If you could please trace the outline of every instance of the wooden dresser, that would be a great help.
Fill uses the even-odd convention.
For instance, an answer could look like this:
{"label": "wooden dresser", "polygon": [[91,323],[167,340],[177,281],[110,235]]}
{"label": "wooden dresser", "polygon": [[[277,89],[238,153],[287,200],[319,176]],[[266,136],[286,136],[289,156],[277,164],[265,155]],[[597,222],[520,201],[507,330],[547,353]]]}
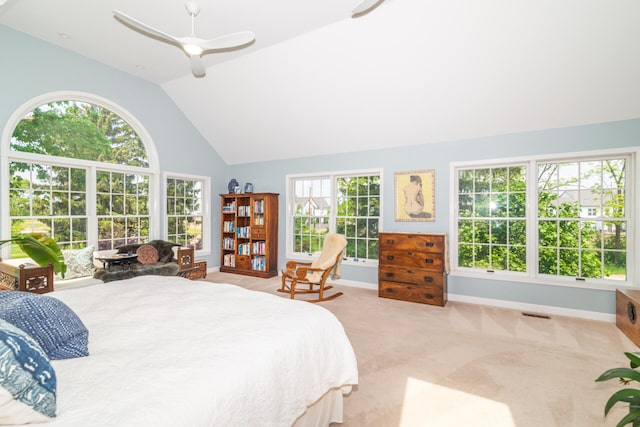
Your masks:
{"label": "wooden dresser", "polygon": [[445,306],[447,299],[447,261],[446,234],[405,233],[381,232],[379,236],[379,265],[378,269],[379,287],[379,297],[391,298],[440,306]]}

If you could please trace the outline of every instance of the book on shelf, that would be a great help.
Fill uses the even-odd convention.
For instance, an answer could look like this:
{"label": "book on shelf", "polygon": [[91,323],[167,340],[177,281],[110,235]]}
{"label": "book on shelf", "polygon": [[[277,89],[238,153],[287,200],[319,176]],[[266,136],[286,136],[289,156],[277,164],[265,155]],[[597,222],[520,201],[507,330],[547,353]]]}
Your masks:
{"label": "book on shelf", "polygon": [[228,250],[234,250],[235,248],[235,239],[228,237],[224,237],[223,240],[223,249]]}
{"label": "book on shelf", "polygon": [[250,253],[250,244],[248,243],[241,243],[243,244],[239,244],[238,247],[237,253],[240,255],[249,255]]}
{"label": "book on shelf", "polygon": [[227,254],[225,255],[224,256],[224,263],[223,261],[224,266],[231,267],[235,267],[235,255],[233,254]]}
{"label": "book on shelf", "polygon": [[251,207],[248,205],[241,205],[243,206],[238,206],[238,216],[241,216],[246,217],[251,215]]}
{"label": "book on shelf", "polygon": [[254,203],[254,212],[257,213],[264,213],[264,200],[255,200]]}
{"label": "book on shelf", "polygon": [[222,208],[223,213],[235,213],[236,209],[236,203],[237,202],[233,201],[229,203],[225,203]]}
{"label": "book on shelf", "polygon": [[237,227],[236,234],[238,238],[249,238],[250,234],[250,226],[244,226],[242,227]]}
{"label": "book on shelf", "polygon": [[223,226],[223,231],[226,232],[234,232],[235,230],[235,222],[233,221],[224,221]]}
{"label": "book on shelf", "polygon": [[251,266],[252,270],[265,271],[266,271],[266,257],[264,256],[255,256],[251,261]]}
{"label": "book on shelf", "polygon": [[263,241],[252,242],[252,254],[257,255],[265,255],[266,249],[266,243],[267,242]]}

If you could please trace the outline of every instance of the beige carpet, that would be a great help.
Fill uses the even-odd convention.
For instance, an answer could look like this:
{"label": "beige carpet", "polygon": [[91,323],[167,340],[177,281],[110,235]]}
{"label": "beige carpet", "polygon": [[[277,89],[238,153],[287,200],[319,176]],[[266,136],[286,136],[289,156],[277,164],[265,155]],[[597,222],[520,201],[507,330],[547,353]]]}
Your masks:
{"label": "beige carpet", "polygon": [[[625,351],[640,351],[614,324],[557,316],[547,319],[525,316],[518,311],[454,302],[448,302],[445,308],[379,298],[376,291],[347,287],[339,287],[345,294],[337,299],[321,303],[342,322],[355,350],[359,368],[359,385],[345,400],[345,427],[442,426],[540,427],[555,426],[615,426],[628,410],[621,406],[604,419],[603,408],[609,396],[620,387],[616,381],[595,384],[594,379],[607,369],[626,365]],[[275,291],[279,286],[279,278],[263,279],[224,273],[210,273],[205,280],[235,284],[247,288],[288,297]]]}

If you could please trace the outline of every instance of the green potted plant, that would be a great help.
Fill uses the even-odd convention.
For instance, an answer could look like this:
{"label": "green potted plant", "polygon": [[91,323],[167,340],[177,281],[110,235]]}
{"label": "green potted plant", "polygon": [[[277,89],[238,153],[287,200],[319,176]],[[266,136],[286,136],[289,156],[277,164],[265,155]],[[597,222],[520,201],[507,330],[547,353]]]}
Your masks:
{"label": "green potted plant", "polygon": [[[638,389],[625,387],[612,395],[606,403],[604,410],[606,416],[614,405],[619,402],[629,403],[629,413],[618,422],[617,427],[621,427],[631,423],[633,427],[640,427],[640,390]],[[640,353],[633,353],[625,352],[625,356],[630,360],[630,368],[623,367],[610,369],[606,371],[595,380],[597,382],[606,381],[617,377],[622,385],[626,386],[633,381],[640,382],[640,371],[636,370],[640,365]]]}
{"label": "green potted plant", "polygon": [[59,246],[53,238],[47,234],[43,233],[30,233],[28,234],[19,234],[10,239],[0,240],[0,246],[6,243],[13,242],[19,245],[23,252],[29,256],[34,262],[43,267],[47,265],[52,262],[55,273],[59,273],[63,278],[67,268],[65,263],[64,258]]}

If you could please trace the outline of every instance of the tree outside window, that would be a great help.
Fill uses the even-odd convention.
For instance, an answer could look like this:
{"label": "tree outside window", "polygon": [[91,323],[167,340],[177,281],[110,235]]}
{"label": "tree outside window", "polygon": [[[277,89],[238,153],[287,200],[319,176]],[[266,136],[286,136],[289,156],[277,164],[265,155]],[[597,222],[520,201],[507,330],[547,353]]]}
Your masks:
{"label": "tree outside window", "polygon": [[[109,109],[87,102],[71,100],[51,101],[31,110],[15,127],[10,143],[9,164],[9,214],[12,234],[31,231],[41,231],[51,234],[63,249],[84,247],[94,243],[98,249],[110,249],[123,243],[148,240],[149,234],[149,164],[146,149],[142,141],[129,123]],[[11,246],[12,257],[24,256],[17,246]],[[86,205],[95,197],[96,206]],[[89,179],[90,175],[96,177],[95,183]]]}
{"label": "tree outside window", "polygon": [[[550,276],[589,279],[627,280],[627,232],[629,220],[625,196],[630,188],[626,179],[629,155],[610,157],[555,161],[531,161],[518,165],[502,165],[456,168],[457,188],[456,195],[458,203],[456,214],[457,264],[459,268],[526,273],[531,276],[546,277]],[[530,203],[526,196],[531,189],[536,196],[535,204]],[[527,235],[530,229],[536,230],[536,236]],[[526,266],[535,266],[535,271],[528,271]],[[537,179],[532,182],[526,178],[532,175]]]}
{"label": "tree outside window", "polygon": [[203,250],[203,191],[204,185],[203,180],[193,179],[168,177],[166,181],[167,225],[167,240],[179,243],[184,246],[190,246],[197,250]]}
{"label": "tree outside window", "polygon": [[344,235],[347,239],[346,257],[355,261],[362,260],[378,260],[378,234],[380,219],[380,174],[376,173],[342,174],[320,176],[291,178],[289,199],[292,215],[290,219],[292,227],[287,234],[292,244],[293,253],[308,254],[319,252],[322,247],[324,236],[329,232],[335,232]]}

